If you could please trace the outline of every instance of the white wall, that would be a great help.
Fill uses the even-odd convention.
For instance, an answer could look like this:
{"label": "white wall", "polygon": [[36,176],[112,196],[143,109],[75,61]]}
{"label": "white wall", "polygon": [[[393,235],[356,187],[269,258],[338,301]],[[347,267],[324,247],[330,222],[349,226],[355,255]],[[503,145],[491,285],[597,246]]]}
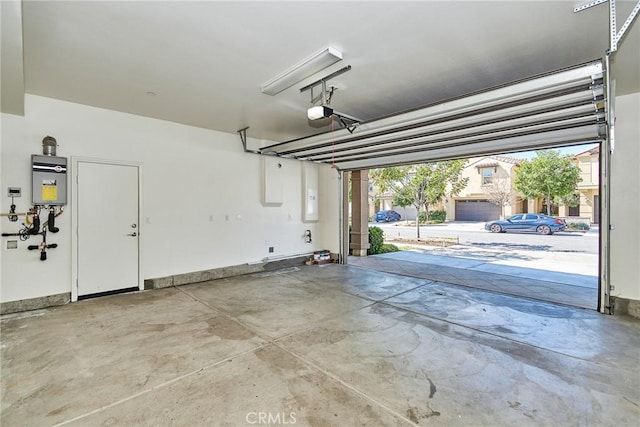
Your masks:
{"label": "white wall", "polygon": [[[259,156],[243,153],[238,135],[212,131],[34,96],[26,95],[25,117],[1,114],[1,139],[0,210],[7,213],[11,201],[6,196],[7,186],[23,187],[23,197],[16,200],[19,212],[27,209],[30,198],[30,155],[41,153],[41,139],[50,134],[58,139],[58,156],[79,156],[143,162],[144,166],[144,213],[151,223],[144,224],[143,257],[144,277],[149,278],[257,261],[268,255],[266,241],[276,249],[275,255],[301,253],[319,249],[338,251],[338,174],[333,168],[322,166],[319,174],[320,222],[302,223],[301,165],[297,161],[282,159],[287,177],[283,205],[279,207],[263,207],[260,202],[261,169]],[[640,119],[640,93],[616,98],[616,149],[612,158],[611,221],[615,228],[611,236],[611,280],[615,288],[611,295],[640,301],[640,224]],[[71,292],[70,211],[56,220],[61,232],[50,238],[60,246],[50,251],[47,262],[39,261],[38,253],[26,251],[26,245],[35,242],[22,242],[19,250],[5,251],[6,238],[2,238],[0,297],[1,302]],[[1,217],[0,227],[3,233],[17,231],[17,225]],[[305,229],[311,229],[314,237],[311,245],[305,244],[302,236]]]}
{"label": "white wall", "polygon": [[[285,188],[283,204],[277,207],[261,205],[261,156],[243,152],[238,135],[213,131],[30,95],[25,96],[25,117],[2,114],[2,160],[0,210],[8,212],[10,201],[6,196],[6,186],[18,186],[23,188],[23,197],[16,200],[19,212],[28,209],[30,199],[30,154],[42,154],[41,141],[48,134],[58,140],[57,156],[69,157],[74,156],[143,162],[143,201],[145,221],[143,228],[143,271],[145,279],[259,261],[265,257],[307,253],[320,248],[338,252],[338,174],[328,166],[321,166],[319,176],[319,222],[302,222],[302,167],[299,161],[282,159]],[[67,211],[55,221],[61,232],[48,237],[59,246],[49,252],[49,260],[41,262],[37,253],[27,251],[26,246],[36,241],[21,242],[18,250],[4,250],[7,238],[3,238],[0,302],[71,292],[71,211],[67,205]],[[2,232],[16,232],[19,226],[2,217],[0,224]],[[304,243],[303,232],[310,228],[314,237],[312,244]],[[268,245],[276,248],[273,254],[268,253]]]}
{"label": "white wall", "polygon": [[616,106],[615,149],[612,156],[611,175],[611,223],[615,228],[611,232],[610,252],[611,258],[611,283],[615,287],[611,295],[636,300],[640,300],[640,153],[640,93],[615,98]]}

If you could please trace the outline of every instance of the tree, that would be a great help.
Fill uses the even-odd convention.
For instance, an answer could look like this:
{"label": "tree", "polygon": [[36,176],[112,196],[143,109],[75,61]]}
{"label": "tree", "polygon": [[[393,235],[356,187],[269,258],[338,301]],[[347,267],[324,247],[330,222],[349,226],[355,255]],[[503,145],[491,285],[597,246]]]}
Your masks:
{"label": "tree", "polygon": [[395,206],[398,206],[403,208],[405,215],[405,219],[408,225],[408,220],[406,211],[406,207],[411,206],[412,204],[411,196],[400,193],[394,193],[393,198],[392,204]]}
{"label": "tree", "polygon": [[509,176],[504,169],[499,168],[493,176],[491,184],[483,186],[483,191],[486,195],[489,202],[498,206],[501,208],[501,218],[505,217],[504,208],[512,203],[515,196],[515,194],[511,187]]}
{"label": "tree", "polygon": [[554,201],[557,205],[564,205],[570,207],[575,207],[580,205],[580,199],[581,201],[580,193],[576,191],[566,196],[564,196],[555,198]]}
{"label": "tree", "polygon": [[419,217],[424,206],[428,219],[429,206],[441,201],[447,195],[457,195],[467,184],[469,178],[461,179],[461,173],[467,160],[455,160],[408,166],[384,168],[372,171],[371,176],[376,186],[382,191],[392,191],[396,197],[406,200],[417,209],[416,226],[416,234],[418,239],[420,238]]}
{"label": "tree", "polygon": [[570,156],[561,156],[559,152],[554,150],[544,150],[536,152],[536,158],[521,163],[520,167],[515,168],[515,176],[514,185],[519,192],[528,199],[544,198],[547,208],[547,214],[551,216],[551,209],[552,203],[568,197],[575,192],[577,184],[581,181],[579,168],[572,160]]}

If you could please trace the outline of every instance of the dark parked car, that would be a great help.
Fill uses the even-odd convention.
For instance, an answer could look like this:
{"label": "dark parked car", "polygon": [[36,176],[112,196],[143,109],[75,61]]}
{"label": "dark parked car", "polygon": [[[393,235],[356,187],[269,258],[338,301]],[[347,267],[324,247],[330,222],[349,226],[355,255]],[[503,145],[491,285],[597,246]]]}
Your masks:
{"label": "dark parked car", "polygon": [[556,232],[565,230],[566,226],[566,222],[562,219],[540,214],[531,214],[530,213],[513,215],[505,220],[498,220],[489,222],[485,224],[485,229],[495,233],[504,232],[534,232],[546,235],[550,235]]}
{"label": "dark parked car", "polygon": [[401,215],[397,212],[392,210],[384,210],[376,213],[375,217],[375,221],[377,222],[381,222],[398,221],[401,219]]}

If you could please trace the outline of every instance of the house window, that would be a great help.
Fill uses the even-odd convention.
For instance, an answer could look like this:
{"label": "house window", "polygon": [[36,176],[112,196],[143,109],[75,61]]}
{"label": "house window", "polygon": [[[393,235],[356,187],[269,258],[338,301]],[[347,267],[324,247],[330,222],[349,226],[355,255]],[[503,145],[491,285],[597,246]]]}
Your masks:
{"label": "house window", "polygon": [[482,181],[482,185],[489,185],[493,184],[494,170],[494,168],[482,168],[481,171]]}
{"label": "house window", "polygon": [[580,216],[580,205],[573,207],[569,207],[569,211],[568,216]]}

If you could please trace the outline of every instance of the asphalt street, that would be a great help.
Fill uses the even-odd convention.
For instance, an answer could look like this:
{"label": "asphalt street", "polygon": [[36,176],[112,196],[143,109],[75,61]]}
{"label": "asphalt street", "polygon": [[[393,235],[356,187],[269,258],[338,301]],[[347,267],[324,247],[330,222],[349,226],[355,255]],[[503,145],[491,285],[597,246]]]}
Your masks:
{"label": "asphalt street", "polygon": [[[421,239],[426,240],[430,238],[458,238],[461,245],[470,246],[481,249],[558,252],[567,253],[598,254],[598,229],[593,229],[587,232],[560,232],[548,236],[531,233],[494,233],[484,230],[484,223],[473,223],[451,222],[442,224],[424,225],[420,227]],[[395,237],[416,238],[416,229],[414,225],[409,225],[403,220],[398,222],[388,223],[370,223],[370,226],[377,226],[383,229],[386,240]]]}

